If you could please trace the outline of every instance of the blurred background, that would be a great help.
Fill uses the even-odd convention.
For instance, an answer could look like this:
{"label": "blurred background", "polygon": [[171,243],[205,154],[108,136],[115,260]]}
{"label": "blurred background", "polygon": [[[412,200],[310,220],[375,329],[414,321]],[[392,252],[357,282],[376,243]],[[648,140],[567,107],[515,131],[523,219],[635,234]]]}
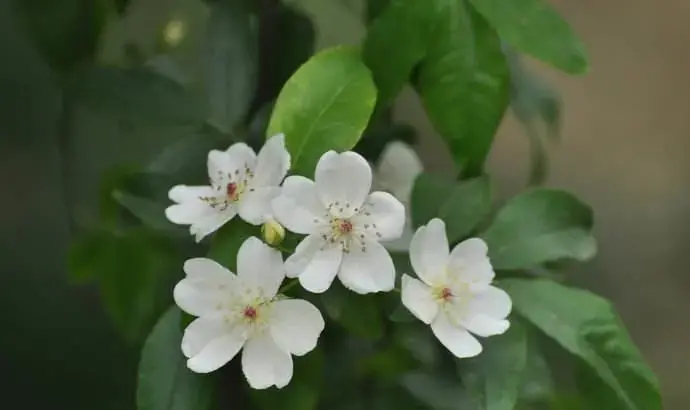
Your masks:
{"label": "blurred background", "polygon": [[[660,378],[667,409],[684,410],[690,401],[690,329],[687,318],[690,308],[690,116],[688,106],[690,62],[690,5],[683,0],[637,1],[552,0],[554,5],[566,17],[589,48],[591,71],[584,77],[566,77],[532,61],[528,65],[561,94],[563,103],[562,142],[551,146],[552,165],[548,185],[571,190],[595,208],[600,252],[595,261],[572,272],[573,281],[613,299],[638,346]],[[15,0],[0,0],[0,197],[0,377],[0,396],[27,409],[126,409],[131,404],[139,352],[122,342],[102,310],[95,288],[68,284],[65,258],[71,232],[67,216],[70,199],[95,196],[99,170],[138,141],[105,142],[115,124],[99,123],[98,132],[83,132],[82,152],[93,152],[89,160],[69,168],[77,191],[66,198],[60,140],[62,97],[56,79],[25,33]],[[128,52],[127,43],[146,51],[155,48],[168,21],[181,19],[191,37],[204,25],[206,13],[198,0],[133,0],[124,20],[108,23],[101,47],[101,61],[115,62]],[[508,197],[523,188],[527,177],[529,154],[523,128],[510,113],[501,128],[489,164],[500,197]],[[363,28],[358,16],[360,5],[355,1],[295,0],[317,20],[319,47],[360,40]],[[396,118],[414,125],[421,131],[418,150],[429,170],[452,174],[453,166],[412,91],[402,94],[396,107]],[[176,57],[193,69],[194,51],[182,45]],[[59,18],[60,8],[48,7],[43,24],[50,25],[50,18]],[[36,6],[52,3],[32,0]]]}

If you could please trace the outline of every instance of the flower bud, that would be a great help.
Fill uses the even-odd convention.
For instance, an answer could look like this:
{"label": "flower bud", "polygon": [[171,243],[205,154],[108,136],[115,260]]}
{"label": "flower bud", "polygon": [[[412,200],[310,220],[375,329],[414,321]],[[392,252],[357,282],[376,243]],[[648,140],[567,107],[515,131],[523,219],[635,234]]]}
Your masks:
{"label": "flower bud", "polygon": [[283,240],[285,236],[285,230],[283,226],[276,221],[271,219],[262,224],[261,231],[263,239],[266,243],[272,246],[279,245]]}

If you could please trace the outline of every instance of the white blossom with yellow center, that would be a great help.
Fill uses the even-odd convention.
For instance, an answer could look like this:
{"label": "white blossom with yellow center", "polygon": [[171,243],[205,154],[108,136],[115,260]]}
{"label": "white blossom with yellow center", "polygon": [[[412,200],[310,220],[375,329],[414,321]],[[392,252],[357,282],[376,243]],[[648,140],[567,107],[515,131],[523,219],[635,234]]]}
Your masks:
{"label": "white blossom with yellow center", "polygon": [[294,253],[286,261],[287,277],[297,277],[304,288],[315,293],[322,293],[328,289],[336,276],[348,288],[360,294],[392,290],[394,285],[395,269],[389,252],[378,242],[396,239],[400,236],[405,222],[405,206],[390,194],[383,192],[370,192],[372,181],[372,170],[366,160],[355,152],[338,153],[329,150],[320,158],[315,171],[315,182],[301,176],[290,176],[285,180],[280,195],[273,202],[273,213],[276,219],[290,231],[308,235],[297,247]]}
{"label": "white blossom with yellow center", "polygon": [[214,371],[226,364],[242,350],[242,370],[250,386],[259,390],[273,386],[281,388],[287,385],[293,374],[292,355],[302,356],[314,349],[320,334],[324,328],[324,320],[316,307],[304,300],[282,298],[278,296],[279,287],[286,276],[281,254],[253,236],[242,244],[237,257],[237,275],[210,259],[198,258],[187,260],[184,266],[186,277],[175,286],[174,293],[175,301],[180,308],[191,315],[198,316],[186,329],[182,341],[182,351],[188,359],[187,365],[193,372],[206,373]]}
{"label": "white blossom with yellow center", "polygon": [[410,247],[410,258],[412,266],[419,279],[406,275],[402,276],[402,303],[421,321],[430,325],[434,334],[445,347],[457,357],[463,358],[476,356],[482,352],[482,346],[474,335],[482,337],[487,337],[504,333],[509,327],[509,323],[506,319],[512,308],[512,301],[506,292],[491,285],[495,275],[487,254],[487,245],[482,239],[474,238],[468,239],[460,243],[450,252],[444,222],[439,219],[433,219],[425,226],[420,227],[414,235]]}
{"label": "white blossom with yellow center", "polygon": [[199,241],[219,228],[238,214],[244,220],[253,225],[259,225],[271,219],[271,202],[278,194],[280,190],[279,186],[290,167],[290,156],[285,147],[285,139],[283,133],[270,138],[256,155],[250,147],[243,143],[232,144],[227,151],[212,150],[208,156],[208,170],[211,186],[193,186],[179,185],[172,188],[169,193],[170,199],[176,203],[166,209],[166,216],[172,223],[190,225],[190,233]]}

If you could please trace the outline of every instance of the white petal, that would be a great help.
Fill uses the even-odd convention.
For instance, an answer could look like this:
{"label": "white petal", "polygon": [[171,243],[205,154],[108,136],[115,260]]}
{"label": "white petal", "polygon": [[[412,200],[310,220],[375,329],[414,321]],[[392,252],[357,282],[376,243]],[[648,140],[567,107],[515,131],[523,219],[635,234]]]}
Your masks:
{"label": "white petal", "polygon": [[261,289],[265,297],[270,298],[275,296],[285,276],[284,268],[282,258],[280,251],[272,248],[264,243],[259,239],[255,237],[250,237],[243,242],[238,252],[237,259],[237,264],[238,276],[243,284]]}
{"label": "white petal", "polygon": [[327,214],[325,207],[319,201],[316,195],[316,189],[313,181],[301,176],[289,176],[283,183],[280,194],[272,203],[272,208],[273,214],[277,221],[283,225],[289,230],[301,234],[309,234],[314,232],[317,227],[324,223],[329,222],[323,219]]}
{"label": "white petal", "polygon": [[354,246],[350,248],[350,252],[344,254],[341,268],[338,275],[343,285],[357,293],[363,294],[375,292],[388,291],[393,290],[395,279],[395,268],[391,257],[387,250],[379,243],[374,241],[366,241],[363,248],[359,246]]}
{"label": "white petal", "polygon": [[214,185],[223,187],[232,180],[244,179],[247,169],[254,169],[256,161],[256,156],[253,150],[245,143],[235,143],[229,147],[226,151],[213,150],[209,152],[207,165],[208,169],[208,174]]}
{"label": "white petal", "polygon": [[449,247],[445,229],[445,223],[438,218],[434,218],[425,226],[419,228],[412,239],[410,246],[410,257],[412,266],[418,277],[426,283],[432,286],[438,284],[441,279],[445,274],[448,263],[449,255]]}
{"label": "white petal", "polygon": [[512,309],[512,302],[509,295],[503,290],[493,286],[489,286],[487,290],[475,295],[473,299],[470,302],[468,308],[471,314],[483,314],[498,319],[504,319],[509,315]]}
{"label": "white petal", "polygon": [[401,235],[400,238],[391,241],[381,242],[387,250],[395,252],[409,252],[410,244],[414,234],[411,222],[409,218],[407,218],[406,222]]}
{"label": "white petal", "polygon": [[317,308],[308,301],[293,299],[275,301],[272,306],[272,316],[269,327],[272,338],[281,349],[294,355],[301,356],[313,350],[316,346],[318,338],[326,325],[321,314]]}
{"label": "white petal", "polygon": [[489,259],[487,255],[488,251],[486,243],[481,238],[470,238],[456,245],[450,255],[449,262],[449,267],[452,273],[459,275],[462,279],[469,283],[484,284],[484,288],[490,284],[495,275]]}
{"label": "white petal", "polygon": [[349,218],[360,209],[370,192],[372,181],[372,172],[369,163],[359,154],[349,151],[338,154],[334,151],[328,151],[320,158],[315,171],[315,181],[317,194],[325,207],[332,206],[331,211],[335,217]]}
{"label": "white petal", "polygon": [[216,339],[224,335],[232,332],[232,328],[229,327],[221,315],[197,318],[188,325],[184,332],[181,344],[183,354],[188,358],[190,358],[200,353],[204,347],[208,345],[211,341]]}
{"label": "white petal", "polygon": [[502,334],[506,332],[510,325],[509,321],[504,319],[496,319],[486,315],[474,315],[466,319],[462,324],[467,330],[481,337],[487,337]]}
{"label": "white petal", "polygon": [[260,187],[248,190],[243,193],[238,204],[238,212],[240,216],[244,221],[253,225],[260,225],[272,217],[272,210],[271,203],[277,196],[280,192],[280,188],[276,187]]}
{"label": "white petal", "polygon": [[376,174],[379,186],[388,191],[405,203],[409,203],[414,183],[417,176],[424,170],[420,159],[412,148],[407,144],[400,141],[392,141],[386,145],[379,159]]}
{"label": "white petal", "polygon": [[266,335],[262,337],[250,339],[246,344],[242,354],[242,364],[243,372],[250,386],[255,389],[265,389],[274,385],[279,388],[286,386],[292,377],[293,371],[293,363],[290,354],[282,350],[273,342],[271,338]]}
{"label": "white petal", "polygon": [[171,200],[178,203],[193,202],[201,202],[200,197],[209,197],[216,196],[217,192],[210,186],[197,186],[177,185],[170,189],[168,195]]}
{"label": "white petal", "polygon": [[309,235],[298,244],[293,254],[286,259],[285,264],[286,276],[290,278],[296,277],[305,270],[313,258],[315,253],[320,250],[324,241],[317,235]]}
{"label": "white petal", "polygon": [[438,313],[439,309],[438,303],[434,299],[430,287],[417,279],[413,278],[409,275],[403,274],[402,279],[402,283],[401,296],[403,305],[420,320],[426,324],[430,324],[434,319]]}
{"label": "white petal", "polygon": [[195,236],[196,242],[200,242],[205,237],[217,230],[232,219],[236,214],[234,207],[230,206],[223,211],[210,213],[196,221],[190,226],[190,233]]}
{"label": "white petal", "polygon": [[278,186],[282,181],[290,167],[290,155],[285,146],[285,138],[284,134],[278,134],[268,139],[259,152],[257,158],[256,166],[254,170],[254,177],[251,183],[252,187],[269,186]]}
{"label": "white petal", "polygon": [[330,247],[323,250],[318,250],[315,252],[303,271],[298,274],[299,281],[303,288],[313,293],[323,293],[330,287],[340,267],[343,256],[342,250],[337,247]]}
{"label": "white petal", "polygon": [[230,361],[239,351],[245,342],[244,329],[237,327],[231,328],[230,332],[211,340],[208,344],[201,349],[199,353],[193,356],[186,362],[189,369],[197,373],[208,373],[218,369]]}
{"label": "white petal", "polygon": [[184,267],[187,276],[176,285],[173,292],[175,302],[181,309],[190,314],[197,316],[212,314],[218,310],[219,305],[225,304],[231,296],[235,286],[235,275],[217,263],[207,258],[193,258],[185,262]]}
{"label": "white petal", "polygon": [[370,194],[367,200],[363,206],[363,211],[353,218],[353,222],[358,228],[362,227],[374,238],[378,241],[397,239],[401,236],[405,223],[406,216],[404,205],[398,200],[390,194],[383,192],[375,192]]}
{"label": "white petal", "polygon": [[217,212],[206,203],[201,200],[201,197],[214,197],[218,194],[211,186],[193,186],[179,185],[172,188],[168,194],[169,198],[178,204],[169,206],[165,211],[167,219],[176,224],[192,224],[197,221],[206,216]]}
{"label": "white petal", "polygon": [[473,336],[464,328],[454,326],[449,320],[448,316],[442,313],[438,315],[431,325],[432,330],[434,334],[443,345],[454,355],[459,358],[465,358],[477,356],[481,353],[482,347],[478,340]]}

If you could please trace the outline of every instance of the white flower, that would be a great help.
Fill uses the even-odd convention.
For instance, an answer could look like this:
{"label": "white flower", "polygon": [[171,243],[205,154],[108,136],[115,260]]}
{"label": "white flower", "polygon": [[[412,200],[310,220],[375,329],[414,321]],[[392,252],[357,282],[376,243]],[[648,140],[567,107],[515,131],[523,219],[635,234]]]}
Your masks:
{"label": "white flower", "polygon": [[182,341],[182,351],[188,359],[187,365],[193,372],[206,373],[216,370],[228,362],[243,348],[241,361],[244,374],[251,387],[261,389],[274,385],[279,388],[286,386],[292,377],[293,369],[292,355],[301,356],[314,349],[318,338],[324,327],[324,320],[316,307],[304,300],[278,298],[277,293],[285,275],[280,252],[271,248],[255,237],[251,237],[242,244],[238,254],[236,275],[214,261],[204,258],[197,258],[186,261],[184,267],[186,278],[179,282],[174,289],[174,298],[180,308],[190,314],[199,317],[186,328]]}
{"label": "white flower", "polygon": [[382,243],[386,248],[392,251],[408,251],[413,234],[411,214],[409,213],[413,187],[417,176],[423,172],[422,162],[413,149],[406,143],[399,141],[392,141],[386,145],[378,161],[373,178],[374,188],[389,192],[402,202],[406,208],[406,223],[400,238],[390,242]]}
{"label": "white flower", "polygon": [[290,156],[285,147],[284,135],[280,134],[269,138],[257,156],[250,147],[243,143],[235,143],[225,151],[211,150],[208,156],[208,170],[211,186],[193,186],[179,185],[172,188],[169,193],[170,199],[176,203],[166,209],[166,216],[172,223],[190,225],[190,233],[195,236],[197,242],[218,229],[237,214],[249,224],[260,225],[271,216],[271,201],[280,191],[279,186],[290,166]]}
{"label": "white flower", "polygon": [[304,288],[315,293],[321,293],[328,289],[336,275],[346,287],[360,294],[390,290],[394,287],[395,270],[391,257],[379,241],[391,240],[399,237],[403,228],[405,216],[404,206],[390,194],[382,192],[370,192],[372,181],[372,171],[366,160],[355,152],[337,153],[330,150],[320,158],[315,171],[315,182],[301,176],[290,176],[285,180],[280,196],[273,201],[273,210],[275,218],[290,231],[308,235],[297,247],[294,253],[286,261],[287,277],[297,277]]}
{"label": "white flower", "polygon": [[445,230],[445,224],[439,219],[433,219],[425,226],[419,228],[412,239],[410,257],[413,269],[421,281],[404,274],[402,278],[402,303],[421,321],[430,325],[434,334],[447,349],[457,357],[472,357],[481,353],[482,347],[479,342],[472,334],[483,337],[501,334],[508,329],[510,323],[506,319],[512,308],[512,301],[506,292],[491,285],[495,274],[487,256],[487,247],[485,242],[478,238],[471,238],[460,243],[450,252]]}

